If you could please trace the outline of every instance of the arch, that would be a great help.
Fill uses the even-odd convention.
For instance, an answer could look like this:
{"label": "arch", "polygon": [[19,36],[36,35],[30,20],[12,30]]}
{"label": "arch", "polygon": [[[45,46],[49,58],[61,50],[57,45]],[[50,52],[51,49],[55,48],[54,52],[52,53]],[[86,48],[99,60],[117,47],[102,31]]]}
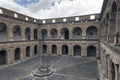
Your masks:
{"label": "arch", "polygon": [[16,48],[14,52],[14,59],[15,61],[20,60],[20,48]]}
{"label": "arch", "polygon": [[77,55],[81,55],[81,47],[78,45],[76,45],[72,48],[74,48],[74,55],[76,56]]}
{"label": "arch", "polygon": [[13,34],[14,40],[20,40],[21,38],[21,30],[19,25],[15,25],[13,28]]}
{"label": "arch", "polygon": [[114,40],[115,36],[113,36],[117,34],[116,29],[117,26],[116,23],[117,16],[116,18],[117,12],[117,3],[114,1],[113,1],[110,14],[110,18],[111,20],[109,30],[109,38],[110,42],[114,42],[115,38]]}
{"label": "arch", "polygon": [[79,27],[77,27],[73,29],[73,38],[76,39],[81,39],[82,37],[82,29]]}
{"label": "arch", "polygon": [[111,19],[115,20],[116,19],[117,9],[117,3],[115,1],[112,3],[111,12]]}
{"label": "arch", "polygon": [[86,38],[89,39],[98,39],[98,30],[95,26],[91,26],[87,28],[86,33]]}
{"label": "arch", "polygon": [[62,28],[61,33],[61,39],[68,40],[69,38],[69,30],[66,28]]}
{"label": "arch", "polygon": [[34,47],[34,54],[36,55],[38,52],[38,46],[36,44]]}
{"label": "arch", "polygon": [[112,71],[111,69],[112,76],[112,80],[115,80],[115,75],[116,77],[115,73],[116,75],[115,70],[115,65],[112,61],[112,66],[111,64],[112,68],[111,66]]}
{"label": "arch", "polygon": [[87,49],[87,56],[91,56],[96,57],[96,47],[94,46],[88,46]]}
{"label": "arch", "polygon": [[7,28],[6,24],[0,22],[0,42],[7,41]]}
{"label": "arch", "polygon": [[51,34],[51,39],[56,39],[57,37],[57,29],[54,28],[50,30],[52,31],[50,32]]}
{"label": "arch", "polygon": [[43,54],[47,54],[47,45],[44,44],[42,47],[42,50]]}
{"label": "arch", "polygon": [[3,65],[7,63],[7,57],[6,59],[7,55],[7,51],[3,50],[1,50],[0,53],[0,65]]}
{"label": "arch", "polygon": [[56,45],[52,45],[52,54],[57,54],[57,46]]}
{"label": "arch", "polygon": [[43,40],[47,39],[47,30],[46,29],[42,29],[42,38]]}
{"label": "arch", "polygon": [[64,55],[68,55],[68,46],[67,45],[63,45],[62,48],[62,54]]}
{"label": "arch", "polygon": [[28,26],[25,30],[25,38],[26,40],[30,40],[31,32],[30,28]]}
{"label": "arch", "polygon": [[37,40],[38,38],[38,30],[36,29],[34,29],[34,40]]}
{"label": "arch", "polygon": [[26,48],[26,57],[30,57],[30,47],[28,45]]}

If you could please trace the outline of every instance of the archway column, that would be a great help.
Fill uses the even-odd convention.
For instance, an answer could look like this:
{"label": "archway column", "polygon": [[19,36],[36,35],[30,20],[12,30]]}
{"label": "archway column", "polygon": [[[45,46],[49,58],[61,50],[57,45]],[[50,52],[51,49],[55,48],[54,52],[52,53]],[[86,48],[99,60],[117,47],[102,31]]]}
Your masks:
{"label": "archway column", "polygon": [[8,41],[13,41],[14,40],[13,37],[13,31],[12,26],[14,26],[10,24],[7,28]]}
{"label": "archway column", "polygon": [[22,28],[21,26],[21,38],[22,40],[26,40],[25,37],[25,28]]}
{"label": "archway column", "polygon": [[30,28],[30,40],[34,40],[34,29]]}
{"label": "archway column", "polygon": [[68,46],[68,55],[70,56],[74,56],[74,51],[73,53],[74,49],[72,43],[69,45]]}
{"label": "archway column", "polygon": [[58,55],[62,55],[62,46],[61,45],[57,45],[57,53]]}
{"label": "archway column", "polygon": [[86,39],[86,29],[84,28],[82,28],[82,39]]}
{"label": "archway column", "polygon": [[26,57],[26,47],[22,46],[21,49],[21,60],[25,59]]}
{"label": "archway column", "polygon": [[48,30],[47,39],[53,39],[51,37],[50,30]]}
{"label": "archway column", "polygon": [[51,47],[50,43],[48,43],[47,48],[47,54],[49,54],[49,55],[53,53],[51,53],[52,49],[51,51]]}
{"label": "archway column", "polygon": [[30,47],[30,56],[28,57],[32,57],[34,54],[34,48],[31,44]]}
{"label": "archway column", "polygon": [[81,56],[87,56],[87,50],[85,45],[81,45]]}
{"label": "archway column", "polygon": [[73,39],[73,30],[71,29],[69,29],[69,39]]}
{"label": "archway column", "polygon": [[61,33],[59,29],[58,32],[57,37],[58,35],[57,39],[61,39]]}
{"label": "archway column", "polygon": [[14,63],[14,53],[13,55],[14,51],[13,47],[9,48],[9,50],[7,51],[6,58],[6,62],[7,64],[11,64]]}

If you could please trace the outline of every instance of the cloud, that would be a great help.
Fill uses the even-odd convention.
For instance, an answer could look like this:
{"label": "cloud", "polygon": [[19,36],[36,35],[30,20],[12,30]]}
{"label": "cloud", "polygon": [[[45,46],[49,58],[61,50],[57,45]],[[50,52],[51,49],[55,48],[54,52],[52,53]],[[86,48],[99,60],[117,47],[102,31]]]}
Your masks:
{"label": "cloud", "polygon": [[38,0],[40,1],[36,3],[32,3],[26,6],[26,7],[19,5],[21,4],[16,3],[12,0],[3,0],[0,2],[0,6],[3,7],[7,8],[8,9],[13,10],[26,15],[36,18],[41,18],[39,19],[48,18],[55,18],[60,17],[75,16],[87,14],[98,13],[101,11],[101,7],[102,7],[103,0]]}

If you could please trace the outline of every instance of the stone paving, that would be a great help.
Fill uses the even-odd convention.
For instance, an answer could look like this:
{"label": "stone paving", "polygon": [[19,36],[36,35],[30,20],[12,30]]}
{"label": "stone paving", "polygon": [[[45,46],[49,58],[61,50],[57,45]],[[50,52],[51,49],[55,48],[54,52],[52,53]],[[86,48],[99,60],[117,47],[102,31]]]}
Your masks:
{"label": "stone paving", "polygon": [[[76,56],[78,57],[65,56],[49,55],[41,55],[43,56],[38,56],[31,59],[25,60],[27,61],[20,62],[14,65],[12,65],[8,67],[1,69],[0,70],[0,80],[98,80],[99,78],[98,70],[98,66],[96,58],[88,57],[80,57]],[[37,69],[38,69],[40,64],[48,64],[52,66],[50,67],[54,70],[54,74],[51,75],[46,77],[37,77],[33,76],[32,72]]]}

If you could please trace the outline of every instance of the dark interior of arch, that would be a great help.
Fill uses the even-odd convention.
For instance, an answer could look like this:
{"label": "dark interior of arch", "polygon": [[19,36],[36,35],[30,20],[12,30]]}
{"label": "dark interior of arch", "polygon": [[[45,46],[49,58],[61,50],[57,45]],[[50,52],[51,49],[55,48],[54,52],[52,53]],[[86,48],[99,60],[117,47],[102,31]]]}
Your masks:
{"label": "dark interior of arch", "polygon": [[7,52],[5,50],[1,50],[0,53],[0,65],[6,64],[6,56]]}
{"label": "dark interior of arch", "polygon": [[26,40],[30,40],[30,28],[27,27],[25,30],[25,38]]}
{"label": "dark interior of arch", "polygon": [[57,46],[56,45],[52,45],[52,54],[57,54]]}
{"label": "dark interior of arch", "polygon": [[74,29],[73,32],[73,38],[76,39],[81,39],[82,37],[82,32],[81,28],[78,27]]}
{"label": "dark interior of arch", "polygon": [[14,40],[20,40],[21,38],[21,33],[20,26],[17,25],[13,27],[13,34]]}
{"label": "dark interior of arch", "polygon": [[30,57],[30,48],[29,45],[26,49],[26,57]]}
{"label": "dark interior of arch", "polygon": [[47,45],[43,45],[42,47],[42,51],[45,55],[47,52]]}
{"label": "dark interior of arch", "polygon": [[64,55],[68,55],[68,46],[67,45],[63,45],[62,48],[62,54]]}
{"label": "dark interior of arch", "polygon": [[47,31],[48,30],[44,29],[42,31],[42,38],[43,40],[47,39]]}
{"label": "dark interior of arch", "polygon": [[37,40],[38,38],[37,33],[38,35],[38,30],[36,29],[34,29],[34,40]]}
{"label": "dark interior of arch", "polygon": [[115,72],[115,66],[113,62],[112,65],[112,71],[111,69],[112,76],[112,80],[115,80],[115,75],[116,77]]}
{"label": "dark interior of arch", "polygon": [[93,46],[89,46],[87,49],[87,56],[91,56],[96,57],[96,48]]}
{"label": "dark interior of arch", "polygon": [[18,49],[15,49],[15,57],[14,55],[15,59],[16,60],[20,60],[20,48],[16,48]]}
{"label": "dark interior of arch", "polygon": [[67,40],[69,39],[69,30],[67,28],[63,28],[61,32],[61,37],[62,39]]}
{"label": "dark interior of arch", "polygon": [[98,39],[99,38],[98,35],[98,31],[96,27],[92,26],[90,28],[89,26],[86,32],[86,38],[89,39]]}
{"label": "dark interior of arch", "polygon": [[37,52],[37,44],[34,48],[34,53],[36,56]]}
{"label": "dark interior of arch", "polygon": [[8,41],[7,40],[7,27],[4,23],[0,23],[0,42]]}
{"label": "dark interior of arch", "polygon": [[56,39],[57,37],[57,30],[56,29],[52,29],[51,32],[51,37],[52,39]]}
{"label": "dark interior of arch", "polygon": [[75,46],[74,47],[74,55],[81,55],[81,47],[77,45]]}

